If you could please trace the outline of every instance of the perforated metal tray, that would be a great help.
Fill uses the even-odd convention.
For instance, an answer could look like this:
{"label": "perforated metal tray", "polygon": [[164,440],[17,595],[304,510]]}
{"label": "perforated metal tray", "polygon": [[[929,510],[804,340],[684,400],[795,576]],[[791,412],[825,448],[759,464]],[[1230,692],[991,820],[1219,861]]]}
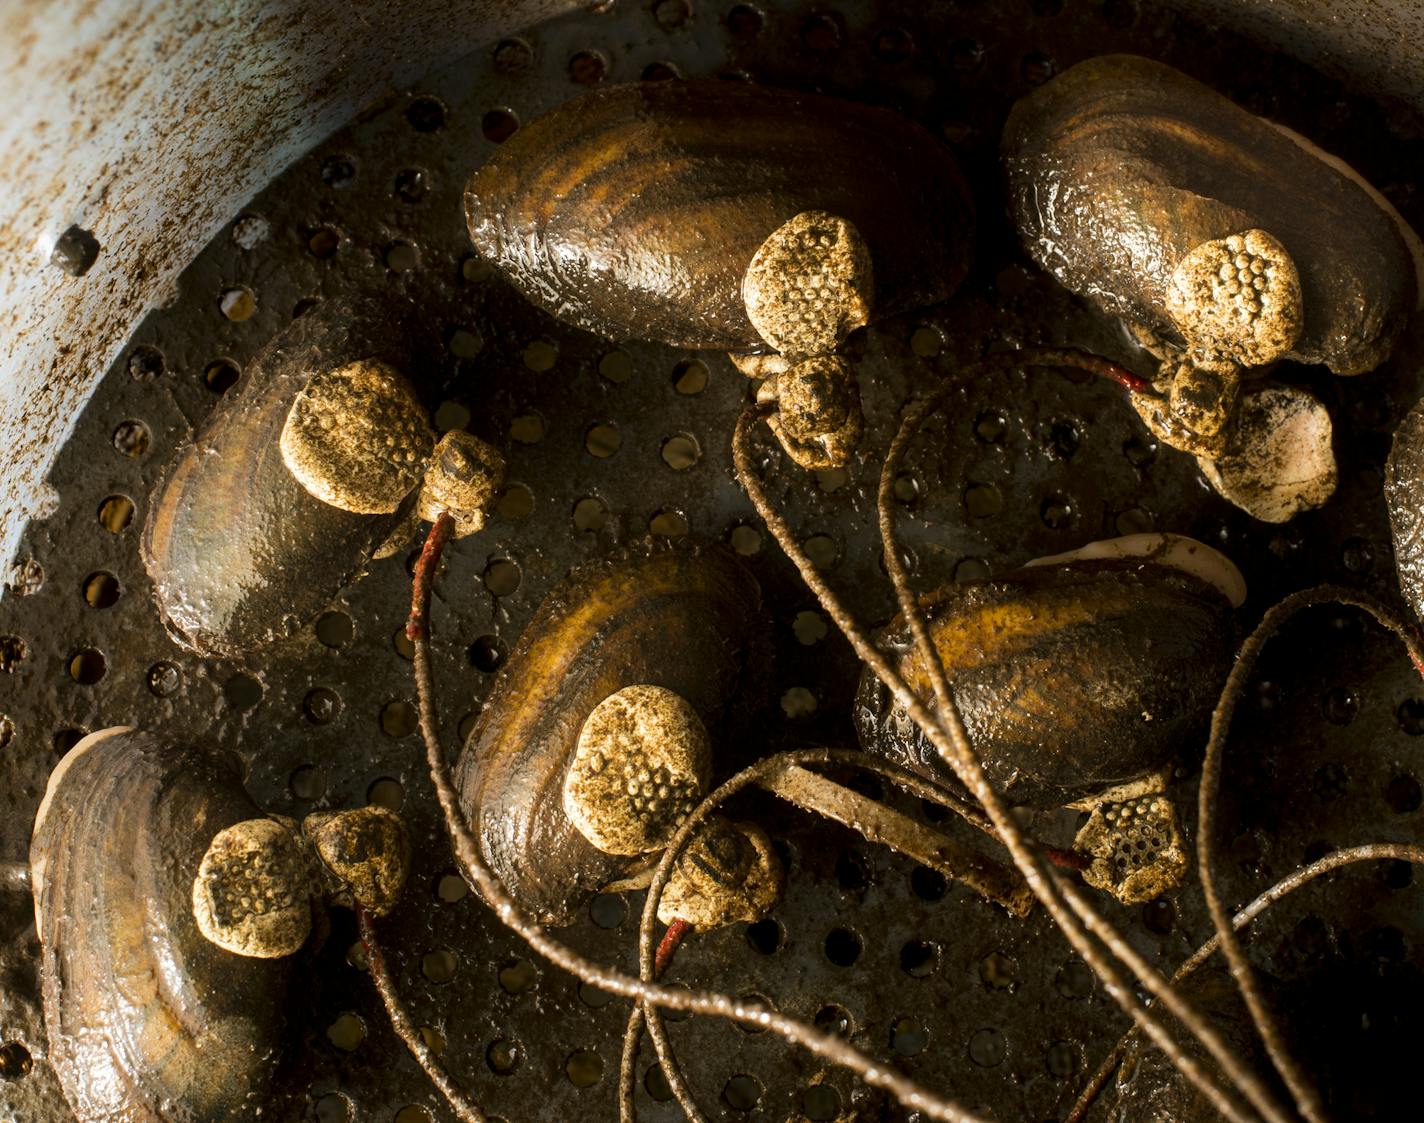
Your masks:
{"label": "perforated metal tray", "polygon": [[[858,356],[869,421],[863,457],[846,472],[803,474],[766,445],[773,491],[864,621],[878,624],[892,611],[872,516],[879,457],[899,405],[989,346],[1065,342],[1130,358],[1120,335],[1027,265],[1002,214],[995,144],[1007,107],[1033,84],[1091,54],[1128,49],[1168,60],[1351,160],[1420,226],[1421,125],[1285,58],[1132,1],[1003,3],[659,3],[603,5],[500,43],[371,109],[273,183],[188,268],[172,305],[151,315],[96,392],[51,476],[60,508],[28,529],[0,618],[7,669],[0,676],[0,857],[20,861],[48,771],[83,731],[134,722],[238,750],[255,799],[286,815],[374,800],[401,808],[418,842],[406,901],[384,928],[390,958],[417,1018],[439,1036],[447,1063],[491,1113],[512,1121],[614,1117],[617,1052],[627,1007],[534,960],[455,880],[414,732],[410,667],[398,636],[407,601],[405,558],[379,562],[298,638],[246,662],[203,661],[175,649],[160,627],[135,546],[151,489],[168,458],[270,336],[306,304],[362,283],[417,295],[449,324],[448,361],[423,376],[445,427],[464,424],[508,447],[511,483],[490,530],[453,546],[437,588],[436,649],[445,738],[452,750],[478,710],[494,666],[551,585],[575,563],[652,531],[729,539],[764,586],[780,658],[764,747],[854,743],[847,709],[858,667],[765,535],[732,477],[727,440],[749,386],[723,357],[598,339],[540,315],[470,258],[459,199],[464,181],[507,129],[600,82],[710,75],[825,91],[898,107],[955,148],[981,204],[977,267],[954,301],[868,330]],[[781,1009],[844,1028],[860,1047],[1002,1119],[1056,1119],[1125,1024],[1040,912],[1022,923],[906,861],[762,797],[738,809],[776,824],[791,883],[771,921],[693,939],[677,958],[675,978],[770,999]],[[1351,382],[1299,371],[1335,414],[1342,486],[1329,507],[1280,529],[1253,523],[1211,495],[1188,458],[1155,448],[1115,387],[1038,370],[967,384],[909,458],[902,486],[906,543],[922,586],[990,573],[1109,534],[1154,528],[1193,534],[1229,552],[1251,583],[1245,625],[1282,593],[1326,578],[1390,595],[1394,577],[1379,485],[1393,424],[1418,393],[1417,367],[1406,360]],[[1233,739],[1225,805],[1227,890],[1239,901],[1329,844],[1419,837],[1424,690],[1398,651],[1354,613],[1313,612],[1269,651]],[[1420,901],[1405,867],[1344,873],[1275,909],[1252,940],[1258,960],[1286,981],[1333,979],[1310,1018],[1349,1045],[1367,1090],[1352,1118],[1408,1089],[1401,1044],[1418,1035]],[[341,913],[291,1005],[300,1028],[291,1066],[306,1120],[417,1123],[450,1115],[395,1039],[353,952],[352,920]],[[902,1109],[771,1037],[697,1018],[670,1029],[692,1085],[714,1118],[903,1119]],[[45,1061],[28,901],[0,899],[0,1039],[20,1048],[0,1083],[0,1117],[45,1121],[69,1118]],[[1142,909],[1104,908],[1152,961],[1175,966],[1210,930],[1191,890]],[[575,947],[631,969],[640,896],[600,898],[565,935]],[[678,1119],[647,1049],[640,1061],[639,1111],[650,1121]]]}

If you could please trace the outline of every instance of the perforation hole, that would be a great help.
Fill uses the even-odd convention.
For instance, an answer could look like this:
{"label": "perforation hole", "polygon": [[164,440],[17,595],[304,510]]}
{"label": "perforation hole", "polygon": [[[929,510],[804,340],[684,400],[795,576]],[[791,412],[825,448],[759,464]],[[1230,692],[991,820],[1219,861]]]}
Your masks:
{"label": "perforation hole", "polygon": [[577,1088],[589,1088],[599,1083],[603,1079],[604,1065],[601,1055],[592,1050],[579,1050],[570,1055],[565,1064],[565,1073],[569,1081]]}
{"label": "perforation hole", "polygon": [[849,967],[854,965],[860,957],[863,949],[863,943],[859,934],[849,929],[839,927],[831,930],[825,938],[823,949],[827,960],[839,967]]}
{"label": "perforation hole", "polygon": [[134,504],[127,496],[114,495],[106,498],[100,505],[97,515],[99,523],[108,533],[116,535],[122,533],[131,524],[134,514]]}
{"label": "perforation hole", "polygon": [[119,581],[113,574],[101,571],[88,575],[83,584],[83,596],[89,606],[96,609],[105,609],[111,607],[118,602],[121,592]]}
{"label": "perforation hole", "polygon": [[647,1093],[655,1102],[664,1103],[671,1101],[674,1094],[660,1065],[654,1064],[645,1073],[643,1083],[644,1088]]}
{"label": "perforation hole", "polygon": [[481,131],[485,139],[497,144],[503,143],[519,129],[518,117],[510,110],[502,108],[488,110],[481,118]]}
{"label": "perforation hole", "polygon": [[835,1088],[826,1084],[818,1084],[804,1090],[801,1100],[803,1114],[813,1123],[828,1123],[838,1118],[840,1113],[841,1099]]}
{"label": "perforation hole", "polygon": [[977,1031],[970,1037],[968,1048],[969,1055],[974,1064],[983,1067],[995,1067],[1003,1062],[1007,1054],[1007,1047],[1003,1034],[995,1028],[985,1028]]}
{"label": "perforation hole", "polygon": [[689,530],[689,526],[686,516],[680,511],[674,508],[663,508],[654,514],[649,521],[649,532],[654,535],[663,537],[676,538],[685,536]]}
{"label": "perforation hole", "polygon": [[611,893],[597,894],[591,901],[589,907],[590,917],[598,927],[609,930],[616,929],[621,926],[628,912],[627,900],[622,895]]}
{"label": "perforation hole", "polygon": [[307,693],[303,700],[303,713],[307,720],[317,725],[330,724],[339,717],[342,707],[341,698],[337,692],[327,687],[317,687]]}
{"label": "perforation hole", "polygon": [[224,317],[234,323],[246,322],[257,312],[258,302],[256,293],[247,287],[239,286],[222,291],[219,300],[219,307]]}
{"label": "perforation hole", "polygon": [[341,1051],[352,1052],[359,1048],[366,1036],[367,1030],[364,1020],[355,1013],[347,1012],[339,1015],[327,1028],[326,1035],[331,1044]]}
{"label": "perforation hole", "polygon": [[595,532],[602,529],[607,524],[608,512],[604,503],[596,497],[584,497],[575,504],[572,517],[575,528],[580,531]]}
{"label": "perforation hole", "polygon": [[452,950],[445,948],[426,953],[422,958],[421,965],[422,975],[433,984],[442,985],[450,982],[455,976],[458,966],[458,958]]}
{"label": "perforation hole", "polygon": [[380,807],[396,812],[400,811],[404,803],[404,791],[400,781],[392,777],[380,777],[367,788],[367,805]]}
{"label": "perforation hole", "polygon": [[695,438],[688,434],[679,434],[665,440],[661,446],[660,455],[665,464],[675,471],[685,471],[695,466],[701,458],[701,450]]}
{"label": "perforation hole", "polygon": [[107,670],[107,662],[102,652],[92,648],[79,650],[71,658],[68,665],[69,678],[81,685],[95,685],[103,679]]}
{"label": "perforation hole", "polygon": [[568,76],[575,83],[586,86],[594,86],[603,80],[607,71],[607,64],[602,55],[594,51],[580,51],[570,58],[568,66]]}
{"label": "perforation hole", "polygon": [[911,1017],[901,1017],[892,1024],[890,1038],[890,1046],[895,1053],[901,1056],[914,1056],[923,1052],[928,1044],[928,1034],[926,1028],[918,1019]]}
{"label": "perforation hole", "polygon": [[727,1081],[722,1090],[722,1098],[725,1104],[734,1111],[744,1113],[753,1111],[761,1099],[764,1091],[763,1085],[756,1077],[745,1074],[734,1075]]}
{"label": "perforation hole", "polygon": [[508,1076],[513,1074],[520,1066],[524,1058],[524,1048],[520,1042],[511,1038],[497,1038],[486,1048],[486,1062],[491,1072],[499,1076]]}
{"label": "perforation hole", "polygon": [[241,377],[240,367],[229,358],[219,358],[210,362],[204,369],[204,383],[209,390],[220,396],[236,386]]}
{"label": "perforation hole", "polygon": [[354,621],[345,612],[331,611],[320,616],[315,625],[315,633],[320,643],[324,646],[335,649],[345,647],[351,643],[355,635]]}
{"label": "perforation hole", "polygon": [[750,947],[760,955],[771,955],[778,951],[783,942],[783,931],[780,924],[774,919],[769,918],[750,924],[746,930],[746,938]]}
{"label": "perforation hole", "polygon": [[18,1042],[8,1042],[0,1046],[0,1079],[9,1080],[17,1080],[32,1072],[33,1064],[30,1052],[24,1045]]}
{"label": "perforation hole", "polygon": [[736,553],[744,557],[754,556],[761,551],[763,540],[762,532],[755,527],[745,524],[741,524],[732,528],[729,537],[729,542]]}
{"label": "perforation hole", "polygon": [[418,725],[417,712],[413,704],[403,700],[397,700],[385,704],[380,713],[380,725],[383,732],[389,737],[399,739],[414,733]]}
{"label": "perforation hole", "polygon": [[507,657],[507,644],[496,634],[486,634],[476,638],[469,650],[470,663],[481,671],[488,674],[497,671]]}
{"label": "perforation hole", "polygon": [[585,433],[585,449],[594,457],[604,459],[611,457],[621,448],[622,435],[617,426],[611,423],[599,423],[590,427]]}
{"label": "perforation hole", "polygon": [[482,578],[485,587],[492,596],[505,597],[513,595],[520,587],[522,576],[518,564],[510,559],[494,559],[487,564]]}
{"label": "perforation hole", "polygon": [[603,355],[599,363],[599,372],[605,379],[616,384],[626,383],[632,378],[634,371],[634,365],[632,357],[626,351],[616,350]]}
{"label": "perforation hole", "polygon": [[114,448],[122,455],[131,459],[141,459],[149,450],[151,439],[149,429],[142,421],[131,419],[122,422],[114,429],[112,440]]}
{"label": "perforation hole", "polygon": [[710,379],[710,370],[701,360],[693,359],[683,361],[677,364],[673,373],[673,384],[677,393],[684,396],[692,396],[700,394],[706,389]]}

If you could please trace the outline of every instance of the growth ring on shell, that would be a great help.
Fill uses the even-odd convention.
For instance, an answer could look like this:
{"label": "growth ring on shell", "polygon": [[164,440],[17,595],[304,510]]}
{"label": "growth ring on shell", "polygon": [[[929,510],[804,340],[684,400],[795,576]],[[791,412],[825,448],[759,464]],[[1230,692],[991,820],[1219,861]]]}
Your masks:
{"label": "growth ring on shell", "polygon": [[291,827],[272,818],[256,818],[236,823],[215,834],[203,857],[192,886],[193,917],[201,934],[210,942],[236,955],[267,959],[292,955],[304,945],[312,927],[306,866]]}
{"label": "growth ring on shell", "polygon": [[681,821],[704,796],[711,766],[711,742],[697,712],[681,695],[664,687],[643,684],[624,687],[602,700],[585,719],[563,786],[563,807],[571,822],[590,843],[605,853],[630,856],[663,848]]}
{"label": "growth ring on shell", "polygon": [[870,250],[854,225],[843,218],[823,211],[807,211],[796,215],[768,237],[753,257],[743,278],[742,294],[750,322],[765,341],[783,354],[794,356],[823,355],[835,351],[850,332],[870,321],[873,286]]}
{"label": "growth ring on shell", "polygon": [[367,358],[316,374],[295,398],[280,435],[282,458],[291,473],[312,496],[336,508],[360,514],[389,514],[397,509],[423,476],[435,440],[425,410],[409,381],[387,363]]}

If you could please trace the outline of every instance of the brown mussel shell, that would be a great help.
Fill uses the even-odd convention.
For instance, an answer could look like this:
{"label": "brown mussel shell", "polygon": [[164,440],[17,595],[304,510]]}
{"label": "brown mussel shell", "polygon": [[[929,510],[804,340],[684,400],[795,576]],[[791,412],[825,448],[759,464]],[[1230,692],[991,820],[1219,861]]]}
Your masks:
{"label": "brown mussel shell", "polygon": [[952,293],[967,272],[973,224],[971,199],[948,149],[921,127],[890,111],[822,96],[714,80],[632,84],[600,90],[572,100],[519,129],[470,180],[464,201],[474,247],[532,302],[564,321],[613,338],[642,338],[681,347],[765,350],[748,317],[741,296],[742,277],[763,240],[803,211],[827,211],[853,223],[871,249],[876,286],[875,316],[883,316],[941,301]]}
{"label": "brown mussel shell", "polygon": [[243,791],[238,761],[225,754],[188,747],[138,729],[118,728],[94,733],[74,748],[56,768],[37,819],[30,854],[49,1060],[80,1123],[233,1123],[267,1117],[274,1109],[273,1090],[283,1053],[288,961],[244,958],[219,949],[199,935],[192,913],[192,882],[211,836],[233,824],[262,815]]}
{"label": "brown mussel shell", "polygon": [[562,809],[562,786],[584,722],[596,705],[623,687],[645,683],[677,692],[694,708],[716,746],[755,694],[762,624],[759,586],[728,551],[719,545],[678,543],[622,552],[579,566],[543,600],[499,675],[459,759],[456,776],[463,808],[480,841],[484,856],[517,900],[549,923],[566,923],[591,893],[629,870],[639,859],[614,857],[598,851],[575,829]]}
{"label": "brown mussel shell", "polygon": [[[945,664],[965,726],[990,780],[1012,803],[1054,808],[1106,787],[1144,777],[1171,761],[1201,734],[1230,667],[1234,637],[1229,603],[1217,590],[1187,573],[1134,559],[1029,567],[999,579],[947,586],[923,599],[933,640]],[[863,748],[937,781],[954,783],[952,770],[869,670],[862,675],[854,711]],[[911,687],[923,698],[932,698],[929,677],[899,616],[879,639]]]}
{"label": "brown mussel shell", "polygon": [[1201,243],[1254,229],[1266,230],[1285,245],[1299,273],[1305,316],[1291,356],[1308,363],[1323,363],[1339,374],[1363,373],[1386,359],[1415,305],[1416,276],[1411,254],[1393,218],[1360,184],[1302,142],[1193,79],[1162,63],[1127,55],[1110,55],[1081,62],[1020,101],[1008,118],[1003,144],[1014,218],[1029,254],[1069,289],[1168,342],[1182,343],[1165,306],[1168,283],[1177,264]]}
{"label": "brown mussel shell", "polygon": [[1384,490],[1392,534],[1396,566],[1401,590],[1417,617],[1424,621],[1424,399],[1406,415],[1397,428],[1385,472]]}
{"label": "brown mussel shell", "polygon": [[390,301],[383,307],[343,302],[322,303],[297,320],[265,347],[237,385],[225,395],[194,439],[182,446],[153,495],[140,547],[166,627],[177,642],[204,655],[237,656],[286,637],[321,611],[343,587],[360,575],[376,550],[414,507],[418,490],[392,515],[363,515],[341,510],[315,498],[295,480],[283,461],[278,440],[293,400],[316,372],[373,356],[400,370],[412,370],[411,344]]}

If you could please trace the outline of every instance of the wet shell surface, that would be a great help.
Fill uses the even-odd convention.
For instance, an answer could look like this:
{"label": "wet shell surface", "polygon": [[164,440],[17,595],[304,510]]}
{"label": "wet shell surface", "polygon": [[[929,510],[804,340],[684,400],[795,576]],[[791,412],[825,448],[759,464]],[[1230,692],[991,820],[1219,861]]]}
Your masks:
{"label": "wet shell surface", "polygon": [[185,746],[136,729],[118,728],[91,734],[56,767],[35,824],[30,856],[49,1058],[79,1123],[183,1123],[252,1120],[269,1116],[283,1049],[288,960],[244,958],[222,950],[199,935],[192,911],[191,890],[208,842],[218,831],[261,815],[243,790],[236,758]]}
{"label": "wet shell surface", "polygon": [[464,199],[474,247],[536,305],[565,321],[613,338],[642,338],[690,348],[765,349],[742,300],[742,278],[765,239],[802,211],[825,211],[853,223],[870,249],[875,279],[875,315],[883,316],[937,302],[951,294],[967,272],[973,213],[967,190],[947,148],[921,127],[891,112],[827,97],[714,80],[632,84],[594,92],[566,103],[518,130],[471,179]]}
{"label": "wet shell surface", "polygon": [[1388,511],[1400,588],[1417,617],[1424,621],[1424,399],[1413,407],[1396,430],[1391,453],[1386,464],[1384,490]]}
{"label": "wet shell surface", "polygon": [[575,827],[563,809],[563,788],[586,719],[604,699],[630,685],[650,685],[673,691],[691,705],[715,745],[745,703],[762,625],[759,590],[754,580],[723,546],[677,545],[622,552],[579,566],[544,599],[497,679],[459,760],[456,775],[463,808],[478,835],[485,857],[520,903],[553,924],[567,922],[587,897],[641,860],[602,854]]}
{"label": "wet shell surface", "polygon": [[195,438],[182,447],[153,494],[140,548],[165,625],[179,643],[204,655],[239,656],[287,636],[326,607],[337,592],[360,574],[377,549],[415,504],[416,490],[392,514],[358,514],[323,503],[297,482],[284,463],[279,439],[294,401],[316,374],[372,357],[399,369],[412,362],[400,330],[385,315],[369,307],[332,302],[318,305],[274,339],[222,400]]}
{"label": "wet shell surface", "polygon": [[[1086,794],[1148,775],[1197,743],[1228,672],[1234,645],[1230,603],[1217,589],[1197,577],[1146,558],[1121,557],[1028,567],[1000,579],[947,586],[924,599],[933,641],[945,665],[968,732],[989,777],[1012,803],[1056,807]],[[952,772],[885,688],[867,671],[862,676],[854,711],[862,747],[933,779],[952,782]],[[898,616],[879,640],[917,694],[932,698],[929,676]]]}
{"label": "wet shell surface", "polygon": [[[1303,312],[1289,356],[1348,375],[1369,371],[1386,359],[1416,302],[1416,266],[1393,212],[1337,160],[1169,66],[1132,55],[1109,55],[1082,62],[1020,101],[1009,117],[1003,144],[1014,218],[1030,256],[1071,290],[1170,343],[1184,344],[1183,326],[1219,342],[1222,306],[1203,307],[1194,298],[1205,258],[1221,256],[1225,294],[1245,268],[1249,279],[1261,277],[1264,295],[1290,296],[1290,277],[1266,283],[1277,262],[1276,239],[1295,266]],[[1246,366],[1282,325],[1267,323],[1257,306],[1234,361]],[[1243,243],[1235,252],[1226,243],[1232,237]]]}

